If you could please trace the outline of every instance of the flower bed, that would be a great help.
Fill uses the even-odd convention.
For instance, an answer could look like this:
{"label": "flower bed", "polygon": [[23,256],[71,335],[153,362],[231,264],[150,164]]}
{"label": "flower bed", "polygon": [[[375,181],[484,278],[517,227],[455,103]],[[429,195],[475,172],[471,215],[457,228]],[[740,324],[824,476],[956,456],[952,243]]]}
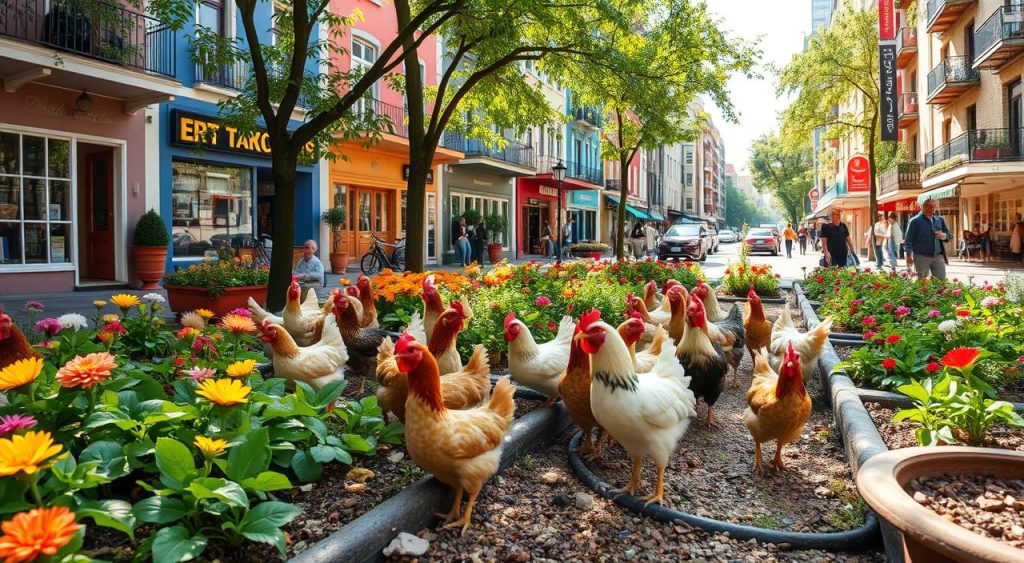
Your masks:
{"label": "flower bed", "polygon": [[721,291],[726,295],[741,297],[746,297],[751,288],[760,296],[773,298],[779,297],[780,275],[773,272],[771,265],[758,264],[750,265],[749,260],[750,245],[743,243],[740,250],[740,258],[738,263],[730,263],[724,272],[724,276],[721,282]]}
{"label": "flower bed", "polygon": [[164,286],[178,286],[205,289],[210,298],[216,298],[228,288],[259,286],[266,286],[269,281],[269,266],[255,264],[249,256],[241,258],[225,255],[215,261],[206,260],[165,274],[163,281]]}

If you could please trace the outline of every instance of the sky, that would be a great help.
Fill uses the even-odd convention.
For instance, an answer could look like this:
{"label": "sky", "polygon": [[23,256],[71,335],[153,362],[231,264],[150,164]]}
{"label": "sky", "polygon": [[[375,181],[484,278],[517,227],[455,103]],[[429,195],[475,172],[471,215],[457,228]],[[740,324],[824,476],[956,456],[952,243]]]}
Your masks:
{"label": "sky", "polygon": [[762,76],[760,80],[737,76],[729,81],[730,97],[738,117],[738,124],[726,122],[720,110],[712,104],[707,108],[720,132],[725,143],[726,161],[735,165],[740,174],[745,174],[750,146],[760,135],[777,127],[777,115],[786,105],[786,101],[776,96],[776,78],[767,67],[769,63],[781,68],[790,60],[793,54],[802,51],[805,34],[809,34],[811,26],[811,0],[712,0],[707,3],[711,11],[718,15],[722,28],[732,36],[750,40],[760,37],[759,47],[764,55],[755,67]]}

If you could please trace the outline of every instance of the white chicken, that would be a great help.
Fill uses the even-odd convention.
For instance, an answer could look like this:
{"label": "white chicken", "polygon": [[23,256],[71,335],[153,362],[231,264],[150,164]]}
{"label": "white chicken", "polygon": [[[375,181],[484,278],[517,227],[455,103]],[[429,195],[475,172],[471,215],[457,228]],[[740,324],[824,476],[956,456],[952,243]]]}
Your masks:
{"label": "white chicken", "polygon": [[644,457],[650,456],[656,463],[658,470],[657,486],[653,494],[645,498],[646,504],[664,502],[664,473],[670,457],[696,414],[696,400],[689,388],[690,379],[674,355],[675,344],[670,340],[662,347],[652,372],[644,374],[637,374],[627,347],[615,328],[600,320],[600,312],[595,309],[581,317],[579,338],[584,351],[591,355],[592,371],[591,408],[598,423],[629,452],[633,460],[631,477],[624,490],[632,495],[641,485],[640,472]]}
{"label": "white chicken", "polygon": [[570,347],[575,324],[569,316],[562,316],[556,336],[553,340],[538,345],[528,327],[521,321],[516,318],[514,312],[509,312],[504,321],[505,338],[508,342],[509,350],[508,354],[509,372],[513,380],[549,397],[544,406],[552,404],[558,397],[558,379],[568,366]]}
{"label": "white chicken", "polygon": [[305,300],[300,302],[301,288],[293,275],[292,281],[287,291],[286,305],[281,315],[274,315],[262,309],[251,297],[248,302],[248,307],[252,313],[254,320],[258,325],[267,322],[281,326],[290,333],[298,346],[306,346],[310,345],[319,339],[324,318],[330,315],[333,308],[330,298],[322,309],[313,290],[309,291]]}
{"label": "white chicken", "polygon": [[[266,321],[272,324],[284,325],[284,319],[281,315],[277,315],[265,310],[250,296],[247,301],[247,308],[252,313],[252,317],[257,326]],[[302,312],[311,314],[316,311],[321,311],[315,292],[311,291],[307,293],[306,300],[302,302],[300,308]]]}
{"label": "white chicken", "polygon": [[788,346],[791,344],[800,357],[800,366],[802,376],[805,382],[812,376],[816,368],[817,362],[825,348],[833,321],[831,317],[827,317],[819,325],[803,334],[794,325],[788,303],[782,313],[772,326],[769,362],[772,368],[778,373]]}
{"label": "white chicken", "polygon": [[344,368],[348,358],[348,352],[340,333],[334,315],[328,315],[324,321],[322,334],[318,342],[308,347],[299,347],[289,333],[282,326],[263,321],[259,327],[261,341],[274,348],[273,361],[274,374],[279,377],[306,382],[318,390],[331,382],[344,380]]}

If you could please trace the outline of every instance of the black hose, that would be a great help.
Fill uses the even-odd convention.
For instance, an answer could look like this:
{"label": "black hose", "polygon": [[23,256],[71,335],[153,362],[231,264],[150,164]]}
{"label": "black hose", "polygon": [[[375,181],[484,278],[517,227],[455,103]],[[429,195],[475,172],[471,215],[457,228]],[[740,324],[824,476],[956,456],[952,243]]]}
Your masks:
{"label": "black hose", "polygon": [[575,451],[582,439],[582,433],[577,432],[568,443],[567,448],[570,464],[574,472],[586,486],[601,496],[627,509],[662,522],[670,523],[679,520],[691,525],[708,531],[720,533],[728,532],[731,538],[742,540],[754,539],[760,543],[787,544],[796,549],[818,549],[832,551],[850,551],[876,543],[879,537],[878,517],[868,508],[864,525],[856,529],[845,531],[817,533],[789,532],[738,524],[699,516],[675,510],[655,504],[645,506],[644,501],[628,494],[611,492],[612,486],[590,471]]}

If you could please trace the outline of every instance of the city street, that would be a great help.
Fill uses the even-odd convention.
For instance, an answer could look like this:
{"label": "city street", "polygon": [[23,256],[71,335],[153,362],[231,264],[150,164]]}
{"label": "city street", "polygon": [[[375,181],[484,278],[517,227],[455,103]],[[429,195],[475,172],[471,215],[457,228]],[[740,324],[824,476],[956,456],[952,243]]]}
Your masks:
{"label": "city street", "polygon": [[[782,253],[776,257],[765,253],[752,254],[749,259],[751,264],[766,264],[772,266],[774,272],[780,275],[782,280],[787,282],[802,279],[804,275],[803,267],[810,271],[816,266],[820,257],[820,253],[809,250],[806,255],[799,255],[799,248],[794,248],[793,258],[786,258],[784,247]],[[708,279],[718,279],[723,277],[729,264],[738,262],[741,243],[720,244],[718,253],[708,256],[707,260],[702,264]]]}

